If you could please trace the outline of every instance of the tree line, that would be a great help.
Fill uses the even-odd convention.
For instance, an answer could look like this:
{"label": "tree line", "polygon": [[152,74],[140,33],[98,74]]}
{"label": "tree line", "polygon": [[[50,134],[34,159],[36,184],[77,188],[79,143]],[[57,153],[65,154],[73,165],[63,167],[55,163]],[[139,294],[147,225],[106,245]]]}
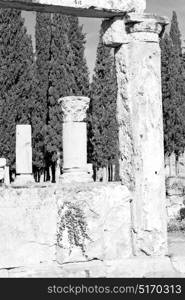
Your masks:
{"label": "tree line", "polygon": [[171,25],[169,32],[165,34],[161,41],[162,64],[162,89],[163,111],[164,137],[164,152],[167,157],[174,153],[177,161],[178,161],[179,156],[184,152],[185,148],[185,53],[183,50],[181,33],[179,27],[177,15],[175,10],[172,15]]}
{"label": "tree line", "polygon": [[93,164],[95,169],[104,168],[111,169],[112,165],[118,165],[118,128],[116,118],[116,90],[115,69],[112,51],[103,45],[100,31],[100,40],[97,51],[97,56],[92,83],[90,84],[89,73],[85,56],[85,47],[86,39],[77,17],[60,15],[60,14],[36,13],[35,42],[35,52],[33,48],[31,36],[28,34],[20,11],[13,9],[0,9],[0,157],[6,157],[12,175],[15,171],[15,129],[17,124],[28,124],[32,125],[33,170],[36,181],[40,181],[40,175],[44,172],[46,181],[51,180],[55,183],[55,173],[57,164],[62,168],[62,112],[57,100],[64,96],[76,95],[89,96],[91,100],[87,117],[88,129],[88,162]]}
{"label": "tree line", "polygon": [[[118,127],[116,116],[116,98],[117,94],[116,73],[112,50],[104,46],[102,42],[102,34],[100,30],[94,74],[91,83],[85,55],[86,37],[77,17],[56,14],[36,13],[35,40],[35,52],[32,45],[32,39],[28,34],[20,11],[13,9],[0,9],[0,157],[6,157],[11,173],[15,173],[15,132],[16,124],[31,124],[32,128],[33,160],[33,169],[36,181],[40,181],[40,175],[44,172],[46,181],[51,179],[54,183],[57,164],[62,168],[62,112],[57,100],[64,96],[77,95],[90,96],[90,105],[87,116],[88,132],[88,162],[93,164],[96,178],[99,169],[106,169],[109,180],[119,180],[119,160]],[[183,52],[182,42],[176,12],[173,13],[170,30],[160,41],[162,61],[161,65],[162,81],[163,118],[164,122],[164,153],[168,156],[175,152],[177,160],[185,148],[185,52]]]}

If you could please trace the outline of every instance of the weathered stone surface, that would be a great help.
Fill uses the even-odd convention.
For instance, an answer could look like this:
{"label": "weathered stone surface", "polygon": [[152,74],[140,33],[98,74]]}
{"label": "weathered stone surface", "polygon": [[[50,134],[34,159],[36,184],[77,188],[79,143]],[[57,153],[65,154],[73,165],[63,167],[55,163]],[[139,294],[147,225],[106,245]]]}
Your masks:
{"label": "weathered stone surface", "polygon": [[146,7],[146,0],[113,0],[115,1],[109,0],[0,0],[0,6],[7,8],[16,8],[26,10],[33,10],[45,12],[54,12],[66,14],[70,14],[79,16],[94,17],[98,17],[102,18],[107,17],[111,17],[117,15],[121,15],[126,12],[130,12],[134,11],[142,13]]}
{"label": "weathered stone surface", "polygon": [[129,258],[118,261],[111,261],[105,262],[106,268],[106,277],[110,278],[114,277],[119,278],[125,278],[123,277],[129,278],[148,277],[152,277],[151,274],[154,277],[159,277],[159,274],[164,273],[162,274],[166,273],[164,277],[168,277],[172,272],[173,276],[175,271],[173,268],[170,259],[166,257],[144,257],[146,258],[138,257],[130,258]]}
{"label": "weathered stone surface", "polygon": [[31,133],[31,126],[29,125],[17,125],[16,128],[16,173],[19,174],[32,174],[32,152]]}
{"label": "weathered stone surface", "polygon": [[0,271],[0,277],[21,278],[100,278],[136,278],[151,278],[185,278],[184,270],[183,266],[178,266],[177,262],[184,261],[184,257],[174,257],[173,262],[168,258],[149,258],[145,259],[139,258],[129,258],[119,261],[110,261],[106,262],[98,261],[94,261],[78,263],[72,263],[60,265],[55,262],[51,264],[46,263],[42,263],[35,265],[7,270]]}
{"label": "weathered stone surface", "polygon": [[[110,28],[107,23],[103,26],[104,30],[104,38],[105,42],[113,45],[121,43],[115,51],[115,53],[118,87],[118,95],[117,99],[119,132],[120,153],[120,176],[124,184],[129,188],[134,190],[134,197],[132,215],[135,236],[136,252],[138,254],[144,253],[148,255],[164,255],[166,251],[166,223],[165,188],[164,162],[163,151],[163,132],[162,109],[161,80],[161,56],[159,44],[159,34],[163,33],[164,27],[167,23],[167,19],[149,15],[128,14],[122,21],[119,17],[109,21]],[[126,28],[122,34],[122,43],[119,36],[120,32],[117,28],[123,28],[125,24]]]}
{"label": "weathered stone surface", "polygon": [[176,218],[180,216],[180,209],[184,207],[183,201],[184,199],[184,197],[180,196],[173,196],[169,197],[168,195],[167,200],[167,208],[168,218],[171,219],[172,219]]}
{"label": "weathered stone surface", "polygon": [[63,238],[65,242],[61,245],[63,248],[57,250],[57,261],[61,263],[74,261],[79,261],[95,259],[105,260],[112,259],[120,259],[124,257],[127,257],[132,254],[131,229],[130,202],[131,196],[126,187],[122,186],[119,184],[109,184],[107,185],[95,183],[90,185],[73,187],[69,186],[64,187],[62,191],[57,195],[58,199],[58,205],[63,209],[62,217],[66,211],[66,207],[65,203],[71,203],[82,211],[88,226],[87,233],[90,239],[84,240],[85,251],[84,255],[79,247],[74,247],[70,250],[70,243],[68,242],[68,234],[65,230]]}
{"label": "weathered stone surface", "polygon": [[[35,265],[24,267],[16,268],[8,270],[4,270],[0,271],[0,277],[21,278],[100,278],[126,278],[143,278],[141,277],[148,278],[184,278],[185,276],[183,267],[177,267],[177,261],[184,260],[184,257],[177,257],[172,263],[169,258],[150,258],[146,259],[138,258],[129,258],[119,261],[110,261],[106,262],[98,261],[94,261],[78,263],[72,263],[60,265],[55,262],[51,264],[47,263],[42,263]],[[182,272],[179,271],[180,268]]]}
{"label": "weathered stone surface", "polygon": [[185,256],[173,256],[171,259],[172,265],[174,269],[178,272],[179,272],[185,276]]}
{"label": "weathered stone surface", "polygon": [[[163,30],[165,25],[169,23],[167,17],[160,17],[155,15],[149,14],[142,14],[130,13],[125,16],[119,17],[115,17],[112,19],[103,21],[102,25],[103,33],[104,31],[103,37],[103,41],[105,45],[116,48],[124,44],[128,44],[134,39],[139,39],[148,42],[149,40],[152,42],[159,42],[159,36]],[[139,35],[137,34],[139,31]],[[129,34],[132,33],[132,35]]]}
{"label": "weathered stone surface", "polygon": [[86,118],[86,112],[88,108],[90,100],[88,97],[76,96],[70,96],[68,97],[64,97],[59,99],[58,102],[61,106],[61,108],[63,112],[63,121],[64,123],[75,122],[83,122]]}
{"label": "weathered stone surface", "polygon": [[103,41],[106,46],[108,46],[116,48],[123,44],[128,44],[129,42],[129,37],[126,31],[125,22],[125,18],[123,17],[116,17],[111,20],[104,20],[102,23],[102,28],[104,33],[103,36]]}
{"label": "weathered stone surface", "polygon": [[42,261],[51,261],[55,259],[55,251],[57,224],[57,207],[53,189],[13,189],[8,189],[0,190],[0,268],[8,268],[17,267],[40,263]]}
{"label": "weathered stone surface", "polygon": [[124,43],[121,47],[115,50],[115,58],[117,78],[118,91],[117,98],[117,118],[119,129],[119,148],[120,152],[119,163],[120,171],[119,171],[122,182],[125,185],[131,190],[133,190],[135,184],[133,164],[133,152],[134,154],[133,141],[132,128],[130,114],[130,102],[128,86],[129,78],[129,60],[128,45]]}
{"label": "weathered stone surface", "polygon": [[[132,254],[130,204],[131,196],[126,187],[116,184],[103,184],[95,183],[84,185],[85,184],[67,185],[63,187],[50,188],[23,188],[15,189],[9,188],[0,190],[0,269],[13,268],[28,267],[36,265],[42,262],[50,264],[56,260],[61,263],[87,261],[94,259],[104,260],[125,258]],[[87,234],[90,239],[84,239],[84,253],[81,248],[70,244],[69,240],[68,229],[62,237],[62,244],[63,248],[56,248],[57,242],[57,234],[61,219],[58,215],[60,208],[66,209],[66,202],[69,209],[67,213],[71,212],[75,217],[75,228],[77,231],[77,239],[80,228],[78,221],[85,221],[87,225]],[[83,216],[82,219],[78,219],[79,213]],[[68,217],[65,222],[69,221]]]}
{"label": "weathered stone surface", "polygon": [[134,172],[135,182],[134,215],[134,232],[136,232],[136,241],[137,239],[136,253],[144,253],[148,255],[164,255],[167,250],[167,243],[166,223],[167,219],[165,197],[165,185],[163,145],[163,131],[162,108],[161,83],[161,57],[158,36],[158,27],[156,32],[151,32],[147,30],[147,23],[145,19],[144,24],[145,31],[141,22],[141,31],[140,33],[138,23],[136,32],[131,33],[132,39],[129,46],[130,70],[129,84],[130,114],[131,118],[134,150]]}
{"label": "weathered stone surface", "polygon": [[63,168],[65,169],[80,168],[85,169],[87,166],[87,127],[85,122],[70,122],[68,123],[64,123],[63,126],[63,153],[64,151],[63,158]]}
{"label": "weathered stone surface", "polygon": [[62,183],[83,182],[93,182],[92,176],[88,173],[87,158],[87,126],[85,121],[86,117],[86,112],[89,105],[90,99],[86,97],[70,96],[72,97],[66,97],[59,99],[63,113],[63,149],[63,175],[59,178],[61,178]]}
{"label": "weathered stone surface", "polygon": [[168,233],[168,250],[169,256],[174,257],[181,257],[183,262],[184,260],[183,255],[185,258],[185,232],[181,232],[183,231],[179,232],[172,232]]}
{"label": "weathered stone surface", "polygon": [[16,125],[16,175],[15,184],[18,185],[28,185],[26,184],[34,183],[34,179],[32,173],[32,145],[31,130],[31,126],[29,125]]}

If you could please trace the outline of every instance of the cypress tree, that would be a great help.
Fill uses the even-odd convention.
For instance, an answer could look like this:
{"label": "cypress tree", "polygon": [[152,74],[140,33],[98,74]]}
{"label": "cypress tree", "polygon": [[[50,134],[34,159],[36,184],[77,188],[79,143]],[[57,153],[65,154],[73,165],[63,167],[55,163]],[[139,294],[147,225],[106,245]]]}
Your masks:
{"label": "cypress tree", "polygon": [[174,51],[176,51],[178,56],[181,56],[182,55],[182,51],[181,34],[179,28],[178,22],[177,15],[175,11],[173,11],[171,24],[170,31],[170,37],[172,41],[174,49]]}
{"label": "cypress tree", "polygon": [[[38,88],[36,89],[37,93],[36,101],[40,117],[35,114],[37,122],[35,124],[40,123],[40,128],[36,125],[38,137],[42,134],[44,142],[40,143],[41,138],[35,139],[37,148],[37,157],[38,155],[38,147],[40,147],[40,153],[44,153],[45,163],[47,167],[51,166],[53,171],[53,181],[55,181],[55,166],[59,156],[62,160],[62,114],[60,106],[58,104],[58,99],[65,96],[76,95],[83,95],[87,96],[89,93],[89,82],[87,65],[84,55],[84,51],[85,37],[82,31],[82,27],[79,25],[78,18],[65,16],[58,14],[37,14],[36,39],[36,63]],[[42,154],[38,157],[42,162]],[[40,130],[41,126],[45,130]],[[43,148],[43,144],[44,143],[44,151]]]}
{"label": "cypress tree", "polygon": [[21,11],[12,9],[0,9],[0,156],[7,158],[11,169],[15,169],[15,134],[16,124],[31,124],[31,116],[32,104],[31,106],[33,87],[33,53],[31,37],[28,35],[25,27],[23,18],[21,16]]}
{"label": "cypress tree", "polygon": [[71,68],[70,72],[73,76],[75,85],[73,91],[74,95],[78,95],[87,96],[89,95],[89,74],[87,64],[85,57],[85,44],[86,42],[85,35],[83,32],[83,26],[81,26],[80,27],[78,18],[73,16],[68,16],[69,25],[68,38],[72,52],[73,68]]}
{"label": "cypress tree", "polygon": [[116,75],[114,61],[113,57],[111,53],[111,49],[103,45],[102,41],[101,32],[100,34],[100,39],[97,51],[96,66],[95,66],[93,78],[91,86],[91,104],[90,108],[91,116],[91,129],[92,155],[92,159],[94,164],[97,168],[102,167],[100,168],[119,163],[118,162],[118,126],[116,116],[116,106],[117,92]]}
{"label": "cypress tree", "polygon": [[184,135],[184,116],[183,101],[182,88],[182,77],[181,70],[179,66],[179,57],[177,53],[176,47],[174,47],[173,42],[169,35],[166,34],[161,42],[162,58],[162,87],[163,109],[164,131],[164,138],[165,154],[169,155],[173,152],[178,156],[183,150],[185,144]]}
{"label": "cypress tree", "polygon": [[[72,51],[69,44],[68,35],[69,26],[68,17],[58,14],[53,14],[52,23],[52,29],[51,52],[51,67],[49,77],[49,86],[48,101],[49,105],[47,129],[45,144],[47,151],[47,163],[52,166],[53,174],[58,156],[59,152],[62,159],[62,112],[60,107],[58,103],[59,98],[66,96],[73,95],[73,92],[75,84],[74,79],[71,72],[71,68],[73,68]],[[52,179],[55,181],[55,178]]]}
{"label": "cypress tree", "polygon": [[35,33],[36,47],[35,77],[35,86],[34,93],[35,93],[32,118],[33,136],[33,163],[36,170],[40,172],[41,170],[45,169],[46,165],[46,161],[47,153],[45,145],[46,131],[46,127],[49,121],[49,100],[48,102],[49,94],[49,90],[50,86],[49,79],[51,67],[51,44],[52,34],[51,29],[52,27],[51,14],[47,13],[37,13],[36,18],[36,29]]}

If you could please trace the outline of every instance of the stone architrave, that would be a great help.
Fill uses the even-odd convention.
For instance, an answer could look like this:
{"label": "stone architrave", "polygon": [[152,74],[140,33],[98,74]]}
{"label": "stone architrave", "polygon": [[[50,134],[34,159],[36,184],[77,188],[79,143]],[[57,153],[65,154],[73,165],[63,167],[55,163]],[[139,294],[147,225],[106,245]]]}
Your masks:
{"label": "stone architrave", "polygon": [[15,8],[25,10],[33,10],[43,12],[49,12],[60,13],[85,17],[106,18],[116,16],[123,15],[127,12],[136,12],[141,13],[145,10],[146,6],[146,0],[0,0],[0,7],[7,8]]}
{"label": "stone architrave", "polygon": [[85,121],[86,117],[86,112],[88,108],[90,100],[89,98],[80,96],[70,96],[59,99],[63,113],[63,174],[61,177],[62,183],[79,182],[92,182],[92,175],[88,173],[87,156],[87,125]]}
{"label": "stone architrave", "polygon": [[115,47],[115,56],[118,87],[117,105],[119,129],[120,156],[120,175],[123,184],[133,191],[134,196],[132,216],[133,222],[133,237],[135,241],[135,247],[134,251],[136,255],[144,254],[149,255],[166,255],[167,247],[165,185],[164,160],[162,105],[161,80],[161,56],[159,42],[159,35],[161,36],[167,24],[167,19],[148,14],[140,15],[132,13],[123,18],[117,18],[103,22],[104,37],[104,41],[108,46]]}
{"label": "stone architrave", "polygon": [[32,152],[31,131],[31,125],[17,125],[16,128],[16,175],[15,184],[18,185],[23,185],[35,182],[32,173]]}

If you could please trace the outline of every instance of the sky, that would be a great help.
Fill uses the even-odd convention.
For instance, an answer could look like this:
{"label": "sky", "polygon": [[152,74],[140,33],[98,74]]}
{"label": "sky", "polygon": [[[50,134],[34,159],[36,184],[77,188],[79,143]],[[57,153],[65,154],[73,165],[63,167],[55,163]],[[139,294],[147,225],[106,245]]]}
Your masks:
{"label": "sky", "polygon": [[[147,6],[146,12],[154,13],[163,16],[167,16],[171,20],[172,12],[174,9],[177,13],[178,19],[182,37],[182,41],[185,41],[185,5],[185,0],[146,0]],[[80,18],[80,23],[83,24],[83,29],[86,34],[86,40],[87,40],[85,53],[90,73],[92,77],[92,75],[95,64],[97,46],[99,37],[99,32],[102,20],[100,19]],[[35,14],[35,12],[23,12],[23,17],[25,18],[25,22],[29,32],[32,36],[34,41]]]}

